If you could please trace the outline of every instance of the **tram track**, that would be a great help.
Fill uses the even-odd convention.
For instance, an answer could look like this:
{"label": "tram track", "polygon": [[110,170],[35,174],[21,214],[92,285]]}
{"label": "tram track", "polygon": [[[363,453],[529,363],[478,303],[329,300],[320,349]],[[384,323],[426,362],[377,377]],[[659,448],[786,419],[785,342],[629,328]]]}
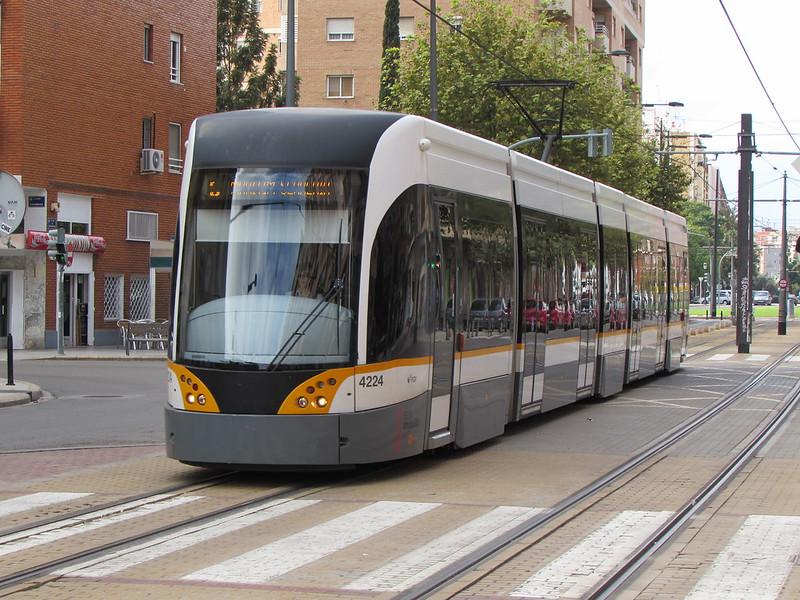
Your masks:
{"label": "tram track", "polygon": [[[690,421],[677,426],[650,443],[643,451],[544,512],[537,515],[418,584],[394,596],[398,598],[423,598],[446,593],[448,598],[456,595],[468,585],[453,594],[448,591],[451,586],[456,586],[478,565],[493,565],[485,573],[494,572],[494,562],[506,563],[514,558],[504,558],[509,552],[520,553],[577,517],[585,510],[582,506],[597,501],[599,497],[615,493],[613,488],[625,485],[626,474],[636,478],[635,470],[658,461],[658,454],[669,448],[765,382],[788,357],[800,350],[800,343],[766,365],[719,400],[706,408]],[[353,477],[339,478],[336,482],[320,485],[318,480],[300,485],[288,486],[188,518],[182,519],[144,532],[126,536],[71,553],[53,560],[39,562],[0,577],[0,590],[31,589],[60,579],[59,570],[90,561],[101,561],[113,553],[123,551],[165,535],[180,536],[182,532],[205,526],[222,517],[235,516],[249,510],[257,510],[266,502],[280,503],[309,497],[334,488],[387,473],[405,464],[400,462],[360,471]],[[51,524],[104,509],[112,510],[115,506],[164,494],[188,495],[202,489],[225,484],[237,476],[235,472],[225,472],[185,485],[168,487],[73,513],[47,521]],[[23,535],[25,531],[44,526],[42,520],[34,525],[0,531],[0,548],[3,543],[2,536]],[[632,564],[627,567],[634,573],[637,567]],[[656,550],[660,545],[655,541],[650,544]],[[529,541],[532,535],[538,539]]]}
{"label": "tram track", "polygon": [[[287,486],[255,497],[137,534],[114,540],[0,576],[0,592],[39,578],[75,564],[102,558],[106,555],[165,535],[178,534],[183,530],[200,527],[224,517],[234,516],[270,503],[301,499],[340,486],[349,485],[366,478],[399,468],[398,463],[376,467],[370,467],[365,471],[330,484],[311,483]],[[26,533],[36,535],[49,526],[57,528],[60,523],[70,526],[82,517],[91,519],[92,513],[104,514],[124,506],[135,505],[139,507],[149,499],[155,502],[163,501],[166,494],[175,497],[231,482],[240,472],[232,471],[218,474],[193,483],[167,487],[158,490],[70,513],[56,518],[0,532],[0,550],[9,537],[15,542],[25,539]]]}
{"label": "tram track", "polygon": [[[422,598],[454,598],[500,568],[512,562],[521,554],[589,509],[580,507],[597,500],[603,490],[621,482],[625,477],[646,464],[657,462],[662,454],[758,387],[787,359],[800,351],[800,343],[791,347],[782,354],[689,421],[678,426],[655,440],[639,453],[571,495],[507,533],[494,539],[475,551],[416,585],[394,596],[395,600],[416,600]],[[700,490],[630,557],[584,597],[593,599],[608,598],[636,573],[639,567],[656,552],[733,477],[738,473],[753,455],[780,426],[800,401],[800,382],[787,396],[780,409],[746,447]],[[480,575],[460,585],[459,581],[480,565],[484,566]],[[492,560],[513,548],[511,556],[504,556],[497,564],[487,565]]]}

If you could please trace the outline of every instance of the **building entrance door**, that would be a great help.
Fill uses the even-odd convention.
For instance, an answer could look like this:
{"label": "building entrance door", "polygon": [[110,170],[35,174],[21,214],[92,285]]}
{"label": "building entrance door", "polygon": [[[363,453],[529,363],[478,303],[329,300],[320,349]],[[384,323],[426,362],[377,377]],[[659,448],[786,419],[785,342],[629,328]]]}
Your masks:
{"label": "building entrance door", "polygon": [[88,342],[88,274],[64,274],[64,340],[65,346],[85,346]]}

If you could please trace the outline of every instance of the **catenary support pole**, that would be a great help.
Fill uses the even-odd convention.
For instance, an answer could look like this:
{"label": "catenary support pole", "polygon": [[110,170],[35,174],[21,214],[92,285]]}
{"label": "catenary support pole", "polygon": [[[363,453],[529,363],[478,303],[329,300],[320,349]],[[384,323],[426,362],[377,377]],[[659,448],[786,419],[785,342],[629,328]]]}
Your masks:
{"label": "catenary support pole", "polygon": [[295,53],[295,46],[296,42],[295,37],[295,0],[289,0],[287,8],[287,50],[286,73],[286,107],[292,107],[296,106],[296,100],[295,96],[296,84]]}
{"label": "catenary support pole", "polygon": [[719,169],[716,169],[716,176],[714,205],[714,225],[711,263],[710,288],[711,288],[709,298],[711,317],[716,319],[717,307],[717,299],[718,279],[719,277],[717,261],[718,236],[718,220],[719,202],[721,201],[720,186],[720,178]]}
{"label": "catenary support pole", "polygon": [[438,121],[438,87],[437,64],[438,60],[437,49],[437,33],[436,0],[431,0],[430,11],[430,55],[429,59],[430,63],[429,67],[430,69],[430,118],[434,121]]}
{"label": "catenary support pole", "polygon": [[731,287],[735,289],[736,317],[736,339],[739,353],[749,353],[752,336],[752,233],[753,226],[752,213],[753,182],[752,165],[752,156],[755,149],[751,114],[741,114],[741,131],[739,138],[740,167],[738,185],[738,208],[737,273],[736,285]]}
{"label": "catenary support pole", "polygon": [[[788,251],[787,228],[787,173],[784,171],[783,178],[782,224],[781,251],[780,280],[781,284],[788,284],[787,271],[787,257]],[[787,331],[787,313],[788,312],[787,301],[788,297],[786,285],[781,285],[779,292],[778,335],[786,335]]]}

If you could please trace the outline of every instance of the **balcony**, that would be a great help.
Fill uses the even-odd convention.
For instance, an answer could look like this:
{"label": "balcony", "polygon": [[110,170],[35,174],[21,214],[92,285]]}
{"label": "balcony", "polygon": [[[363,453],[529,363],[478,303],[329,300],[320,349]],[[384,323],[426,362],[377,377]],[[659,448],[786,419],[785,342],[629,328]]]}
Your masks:
{"label": "balcony", "polygon": [[548,6],[542,8],[548,10],[561,13],[571,17],[573,14],[573,0],[551,0]]}
{"label": "balcony", "polygon": [[610,51],[610,38],[608,29],[605,24],[598,24],[595,24],[594,31],[595,36],[594,39],[594,47],[598,50],[607,53]]}

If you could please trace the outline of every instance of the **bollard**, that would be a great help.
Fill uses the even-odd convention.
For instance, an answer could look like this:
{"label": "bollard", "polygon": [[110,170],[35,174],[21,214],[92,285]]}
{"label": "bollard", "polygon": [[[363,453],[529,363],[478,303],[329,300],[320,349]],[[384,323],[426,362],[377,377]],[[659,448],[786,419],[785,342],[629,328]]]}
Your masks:
{"label": "bollard", "polygon": [[7,336],[7,385],[11,386],[15,385],[14,381],[13,364],[13,338],[11,332]]}

